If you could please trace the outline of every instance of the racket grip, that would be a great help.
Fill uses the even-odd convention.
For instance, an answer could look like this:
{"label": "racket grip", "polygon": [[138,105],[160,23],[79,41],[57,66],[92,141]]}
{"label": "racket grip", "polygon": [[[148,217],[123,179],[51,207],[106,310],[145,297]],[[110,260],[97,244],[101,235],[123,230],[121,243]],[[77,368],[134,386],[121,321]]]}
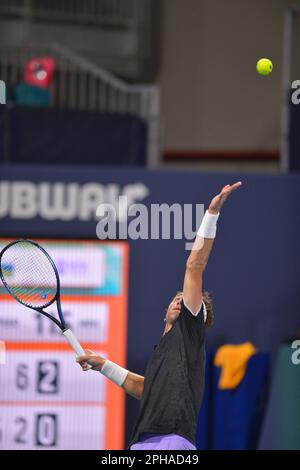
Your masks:
{"label": "racket grip", "polygon": [[75,351],[76,355],[76,356],[80,356],[85,355],[85,353],[82,347],[77,339],[71,330],[72,329],[68,329],[64,331],[63,332],[63,333],[73,350]]}

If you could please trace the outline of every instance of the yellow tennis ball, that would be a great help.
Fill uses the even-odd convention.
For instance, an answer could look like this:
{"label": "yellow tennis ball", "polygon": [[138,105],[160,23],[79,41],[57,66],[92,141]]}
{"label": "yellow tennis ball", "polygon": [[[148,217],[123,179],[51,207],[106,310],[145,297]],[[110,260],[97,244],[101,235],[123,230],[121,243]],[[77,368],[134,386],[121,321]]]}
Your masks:
{"label": "yellow tennis ball", "polygon": [[271,73],[273,69],[273,65],[271,60],[267,58],[262,58],[257,62],[256,67],[256,69],[259,74],[265,76]]}

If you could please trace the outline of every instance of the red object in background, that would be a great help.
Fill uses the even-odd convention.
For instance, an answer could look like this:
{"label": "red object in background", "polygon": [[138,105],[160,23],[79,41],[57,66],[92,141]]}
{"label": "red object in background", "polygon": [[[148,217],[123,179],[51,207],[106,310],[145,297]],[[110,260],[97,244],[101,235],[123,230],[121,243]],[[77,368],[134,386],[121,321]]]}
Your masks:
{"label": "red object in background", "polygon": [[52,82],[55,65],[55,61],[50,57],[43,57],[39,58],[33,58],[28,61],[25,66],[25,83],[34,86],[44,88],[48,88]]}

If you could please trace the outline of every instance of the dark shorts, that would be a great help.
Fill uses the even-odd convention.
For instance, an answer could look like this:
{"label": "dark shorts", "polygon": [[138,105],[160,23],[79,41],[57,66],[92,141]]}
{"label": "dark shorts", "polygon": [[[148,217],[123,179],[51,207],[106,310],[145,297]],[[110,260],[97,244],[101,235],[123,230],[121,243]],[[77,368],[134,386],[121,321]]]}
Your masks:
{"label": "dark shorts", "polygon": [[196,450],[196,447],[189,441],[185,438],[175,434],[159,435],[143,434],[139,441],[134,444],[130,447],[130,450],[191,450]]}

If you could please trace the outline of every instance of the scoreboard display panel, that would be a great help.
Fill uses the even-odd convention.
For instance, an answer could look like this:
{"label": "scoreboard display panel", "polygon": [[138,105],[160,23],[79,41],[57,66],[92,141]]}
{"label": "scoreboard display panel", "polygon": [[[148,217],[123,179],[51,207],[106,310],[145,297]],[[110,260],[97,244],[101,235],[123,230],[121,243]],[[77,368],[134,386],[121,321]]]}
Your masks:
{"label": "scoreboard display panel", "polygon": [[[0,449],[10,450],[39,449],[71,449],[122,449],[124,445],[124,430],[125,402],[124,391],[107,380],[100,373],[93,371],[83,372],[76,362],[74,353],[55,324],[36,312],[20,304],[9,295],[1,283],[0,288],[0,340],[5,347],[5,360],[0,366]],[[58,268],[61,284],[62,309],[66,321],[84,348],[90,349],[122,366],[126,365],[128,265],[128,242],[108,242],[77,240],[49,240],[37,239],[39,243],[47,250]],[[0,250],[12,240],[0,239]],[[56,308],[53,304],[45,310],[54,313]],[[10,267],[12,277],[14,267]]]}

